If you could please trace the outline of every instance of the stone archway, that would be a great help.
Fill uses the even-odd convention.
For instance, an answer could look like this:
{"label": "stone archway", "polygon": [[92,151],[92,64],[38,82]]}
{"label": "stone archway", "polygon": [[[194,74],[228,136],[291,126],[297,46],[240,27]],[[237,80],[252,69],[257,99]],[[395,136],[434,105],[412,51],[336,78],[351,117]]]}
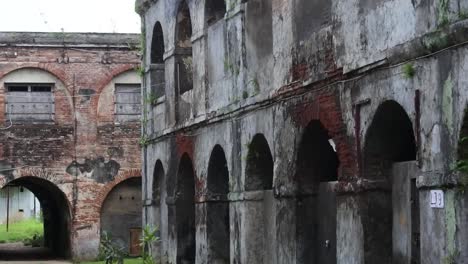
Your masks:
{"label": "stone archway", "polygon": [[245,228],[246,237],[242,239],[246,242],[246,255],[243,260],[247,263],[271,263],[273,257],[274,249],[272,248],[275,229],[274,203],[273,188],[273,158],[267,141],[263,134],[256,134],[252,139],[248,146],[248,150],[246,159],[245,178],[245,201],[246,213]]}
{"label": "stone archway", "polygon": [[175,203],[175,207],[177,243],[177,257],[176,264],[195,263],[196,238],[195,215],[195,175],[191,159],[188,154],[184,154],[179,163],[177,175],[177,181]]}
{"label": "stone archway", "polygon": [[366,207],[363,215],[365,263],[414,263],[419,263],[419,198],[416,186],[417,166],[415,162],[416,158],[416,146],[412,122],[403,107],[394,101],[386,101],[379,106],[366,135],[363,155],[363,177],[378,184],[380,188],[366,193],[365,200]]}
{"label": "stone archway", "polygon": [[212,150],[208,166],[207,184],[208,186],[208,194],[206,206],[207,216],[207,223],[208,251],[209,259],[212,263],[221,264],[230,264],[230,238],[229,215],[229,203],[227,199],[227,196],[229,192],[229,173],[226,159],[224,151],[220,145],[216,145]]}
{"label": "stone archway", "polygon": [[297,263],[316,263],[331,264],[336,263],[336,196],[332,189],[332,182],[337,181],[338,175],[339,160],[335,148],[334,143],[320,121],[316,120],[310,122],[304,130],[298,152],[296,164],[296,172],[295,179],[297,184],[296,215],[296,223]]}

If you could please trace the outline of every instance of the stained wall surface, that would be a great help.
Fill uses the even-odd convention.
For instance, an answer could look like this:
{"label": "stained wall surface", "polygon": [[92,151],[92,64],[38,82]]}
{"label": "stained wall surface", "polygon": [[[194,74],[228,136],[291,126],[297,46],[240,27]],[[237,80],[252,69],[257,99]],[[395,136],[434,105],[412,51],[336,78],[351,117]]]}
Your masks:
{"label": "stained wall surface", "polygon": [[[465,251],[468,236],[466,194],[456,190],[466,187],[464,175],[452,170],[456,161],[462,158],[466,144],[459,144],[460,139],[467,134],[465,112],[468,102],[467,78],[464,72],[468,61],[467,39],[468,23],[464,14],[468,8],[468,1],[338,0],[325,1],[225,0],[224,17],[212,23],[210,12],[215,7],[211,1],[183,0],[137,0],[136,6],[144,24],[146,42],[144,96],[164,78],[164,96],[145,108],[149,121],[142,129],[148,140],[143,157],[144,223],[159,225],[162,239],[158,252],[162,263],[182,263],[177,240],[184,230],[179,230],[177,208],[185,186],[181,185],[178,174],[182,157],[189,157],[193,165],[195,217],[195,263],[357,263],[441,263],[448,261],[464,263],[468,257]],[[223,238],[229,245],[229,262],[210,247],[217,239],[210,230],[223,230],[222,219],[214,226],[209,204],[229,203],[229,235]],[[210,160],[214,147],[224,151],[229,178],[229,190],[226,196],[210,189]],[[155,25],[162,27],[163,55],[164,75],[159,75],[149,55],[156,46],[161,50],[161,42],[153,39]],[[179,49],[180,17],[190,18],[190,45],[190,51]],[[443,190],[445,204],[443,208],[430,207],[432,190]],[[177,89],[180,79],[192,80],[192,89],[182,94]],[[265,139],[267,147],[257,148],[256,139],[259,135]],[[310,127],[321,128],[311,134],[313,139],[306,139]],[[303,149],[307,149],[308,159],[300,159]],[[190,63],[182,63],[183,56],[192,56]],[[163,175],[153,172],[162,167]],[[401,172],[406,165],[409,169],[406,174]]]}
{"label": "stained wall surface", "polygon": [[[100,238],[100,213],[103,202],[114,186],[127,179],[141,176],[140,135],[140,120],[122,123],[115,120],[115,86],[133,84],[136,88],[136,94],[140,94],[140,79],[135,70],[140,63],[140,55],[137,48],[139,36],[134,34],[54,33],[31,33],[1,32],[0,37],[0,128],[0,187],[17,182],[29,188],[39,199],[41,203],[47,203],[51,216],[59,217],[62,228],[50,231],[51,236],[61,236],[59,244],[64,245],[65,252],[60,252],[60,256],[75,259],[91,259],[97,256]],[[36,114],[40,113],[48,106],[47,118],[31,118]],[[22,113],[20,119],[11,114],[12,108]],[[44,97],[49,103],[44,107]],[[59,197],[60,204],[53,205]],[[139,202],[142,197],[135,197]]]}

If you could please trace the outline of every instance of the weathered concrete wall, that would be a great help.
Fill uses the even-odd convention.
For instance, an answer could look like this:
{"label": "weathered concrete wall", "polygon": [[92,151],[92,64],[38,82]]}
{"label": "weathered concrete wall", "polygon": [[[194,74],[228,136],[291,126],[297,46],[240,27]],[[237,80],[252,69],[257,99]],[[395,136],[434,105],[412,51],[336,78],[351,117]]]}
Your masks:
{"label": "weathered concrete wall", "polygon": [[[63,256],[79,259],[90,259],[97,256],[100,237],[100,212],[102,203],[111,189],[124,179],[141,176],[141,160],[139,143],[140,133],[140,122],[126,123],[115,123],[114,87],[115,83],[140,83],[140,79],[134,69],[140,62],[139,55],[135,47],[138,43],[138,35],[126,34],[16,33],[0,33],[0,42],[4,44],[0,48],[0,162],[2,169],[0,173],[0,186],[3,187],[11,181],[22,179],[21,183],[31,185],[38,192],[46,193],[34,179],[42,179],[56,186],[66,200],[50,210],[62,210],[51,214],[63,220],[70,230],[59,230],[67,236],[60,241],[66,248],[67,252],[59,252]],[[7,83],[51,83],[55,110],[53,119],[48,122],[31,122],[9,121],[6,114],[7,94]],[[41,202],[53,200],[53,194],[44,194]]]}
{"label": "weathered concrete wall", "polygon": [[[208,171],[210,156],[216,144],[221,146],[226,157],[229,174],[229,193],[230,263],[389,263],[393,261],[411,259],[417,263],[439,263],[452,260],[462,263],[467,258],[462,246],[466,244],[466,195],[455,191],[461,186],[463,177],[452,171],[453,165],[460,157],[458,143],[464,122],[464,113],[468,102],[467,79],[463,73],[466,67],[468,23],[466,19],[467,1],[409,1],[387,0],[377,1],[351,0],[341,1],[271,0],[227,1],[224,19],[212,24],[205,23],[206,1],[185,0],[189,6],[192,30],[194,80],[190,103],[183,122],[178,122],[177,102],[181,100],[175,91],[177,83],[175,62],[177,37],[176,18],[182,1],[140,0],[136,4],[146,29],[146,51],[152,50],[152,30],[156,22],[160,23],[164,32],[165,97],[158,105],[147,109],[158,126],[144,126],[144,132],[150,140],[144,155],[143,177],[146,223],[161,224],[161,260],[165,263],[177,263],[177,248],[173,239],[179,230],[166,226],[178,220],[166,207],[178,198],[169,194],[181,188],[177,184],[178,164],[184,154],[188,154],[193,163],[195,177],[196,229],[196,263],[214,263],[207,247],[210,243],[209,224],[205,202],[210,199]],[[318,142],[333,148],[339,161],[335,179],[325,183],[336,195],[336,204],[318,203],[317,207],[302,206],[303,201],[316,197],[322,202],[325,197],[319,190],[322,177],[327,178],[330,164],[308,168],[306,177],[313,179],[305,189],[302,183],[298,158],[306,128],[316,121],[325,129],[327,139]],[[262,134],[267,142],[273,162],[271,168],[273,172],[272,199],[265,199],[261,194],[264,190],[253,191],[247,186],[256,173],[250,174],[249,155],[256,134]],[[302,228],[314,235],[314,226],[301,226],[311,217],[311,223],[322,223],[326,217],[319,214],[336,207],[336,224],[327,220],[323,230],[336,229],[336,240],[316,241],[300,235]],[[400,162],[417,163],[417,174],[412,181],[391,177],[391,166]],[[430,189],[445,189],[445,209],[430,208]],[[392,234],[392,227],[402,214],[403,227],[410,229],[411,237]],[[158,180],[161,192],[158,206],[153,201],[151,187]],[[165,174],[157,178],[152,177],[155,164],[159,159]],[[336,247],[336,259],[321,261],[319,252],[333,253]],[[398,184],[403,184],[410,194],[396,199]],[[149,66],[147,57],[145,91],[151,86]],[[324,157],[312,155],[306,163],[315,164]],[[265,215],[270,216],[261,228],[257,227]],[[406,249],[413,241],[418,249]],[[409,207],[412,215],[407,220]]]}

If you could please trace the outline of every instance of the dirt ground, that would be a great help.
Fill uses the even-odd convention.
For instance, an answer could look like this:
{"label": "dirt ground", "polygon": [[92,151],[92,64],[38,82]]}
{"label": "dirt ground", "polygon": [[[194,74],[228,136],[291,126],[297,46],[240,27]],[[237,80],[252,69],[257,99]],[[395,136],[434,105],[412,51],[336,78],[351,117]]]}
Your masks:
{"label": "dirt ground", "polygon": [[36,260],[34,261],[0,261],[1,264],[70,264],[71,262],[64,261],[48,260]]}
{"label": "dirt ground", "polygon": [[25,246],[21,243],[9,243],[7,244],[0,244],[0,264],[70,264],[71,262],[62,261],[56,260],[50,260],[50,252],[45,248],[34,248]]}

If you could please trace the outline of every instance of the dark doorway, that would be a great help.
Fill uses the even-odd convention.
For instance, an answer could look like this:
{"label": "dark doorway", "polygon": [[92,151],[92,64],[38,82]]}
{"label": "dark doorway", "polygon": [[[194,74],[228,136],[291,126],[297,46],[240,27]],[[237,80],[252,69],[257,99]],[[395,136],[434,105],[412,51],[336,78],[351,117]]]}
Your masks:
{"label": "dark doorway", "polygon": [[247,161],[246,168],[246,183],[245,187],[246,191],[267,190],[271,190],[273,186],[273,160],[269,146],[267,141],[262,134],[258,134],[253,137],[251,142],[248,147]]}
{"label": "dark doorway", "polygon": [[44,229],[42,246],[37,248],[2,249],[0,246],[0,260],[33,260],[56,259],[67,259],[71,257],[70,239],[71,215],[69,204],[65,195],[55,184],[43,179],[35,177],[22,177],[9,182],[7,186],[11,185],[23,187],[31,191],[36,196],[39,201],[42,211],[43,231]]}
{"label": "dark doorway", "polygon": [[229,173],[225,156],[224,151],[221,146],[216,145],[213,150],[210,157],[208,169],[208,183],[209,201],[207,204],[207,222],[208,248],[209,258],[211,263],[222,264],[230,264],[230,239],[229,216],[229,203],[227,199],[227,196],[229,192]]}
{"label": "dark doorway", "polygon": [[261,195],[257,201],[248,201],[249,225],[246,226],[247,237],[246,241],[247,255],[247,263],[273,263],[274,248],[272,249],[275,229],[274,224],[275,217],[273,210],[274,206],[273,187],[273,160],[267,140],[262,134],[256,134],[248,146],[248,150],[246,162],[245,181],[245,190]]}
{"label": "dark doorway", "polygon": [[309,263],[332,264],[336,263],[336,194],[332,191],[331,182],[337,181],[339,162],[333,141],[330,137],[327,130],[323,126],[320,121],[316,120],[309,123],[304,131],[298,153],[296,166],[297,170],[295,176],[297,183],[298,192],[296,204],[296,227],[297,249],[297,263]]}
{"label": "dark doorway", "polygon": [[188,155],[184,154],[181,159],[178,167],[177,178],[176,201],[176,222],[177,244],[177,264],[195,263],[195,251],[196,247],[195,234],[195,204],[194,200],[195,196],[195,177],[192,162]]}
{"label": "dark doorway", "polygon": [[[380,182],[385,188],[367,193],[365,198],[367,205],[365,218],[363,218],[364,236],[365,263],[405,263],[419,263],[419,206],[412,206],[412,201],[419,201],[418,191],[412,190],[411,183],[417,173],[417,168],[414,162],[416,158],[416,147],[412,123],[405,111],[396,101],[386,101],[379,106],[368,130],[364,147],[363,174],[364,178]],[[409,220],[401,224],[401,217]]]}
{"label": "dark doorway", "polygon": [[[158,229],[158,237],[162,228],[161,224],[161,203],[162,183],[164,179],[165,175],[164,169],[161,161],[159,159],[155,165],[153,175],[152,197],[153,209],[153,221]],[[154,243],[153,248],[157,260],[161,256],[160,243]]]}

